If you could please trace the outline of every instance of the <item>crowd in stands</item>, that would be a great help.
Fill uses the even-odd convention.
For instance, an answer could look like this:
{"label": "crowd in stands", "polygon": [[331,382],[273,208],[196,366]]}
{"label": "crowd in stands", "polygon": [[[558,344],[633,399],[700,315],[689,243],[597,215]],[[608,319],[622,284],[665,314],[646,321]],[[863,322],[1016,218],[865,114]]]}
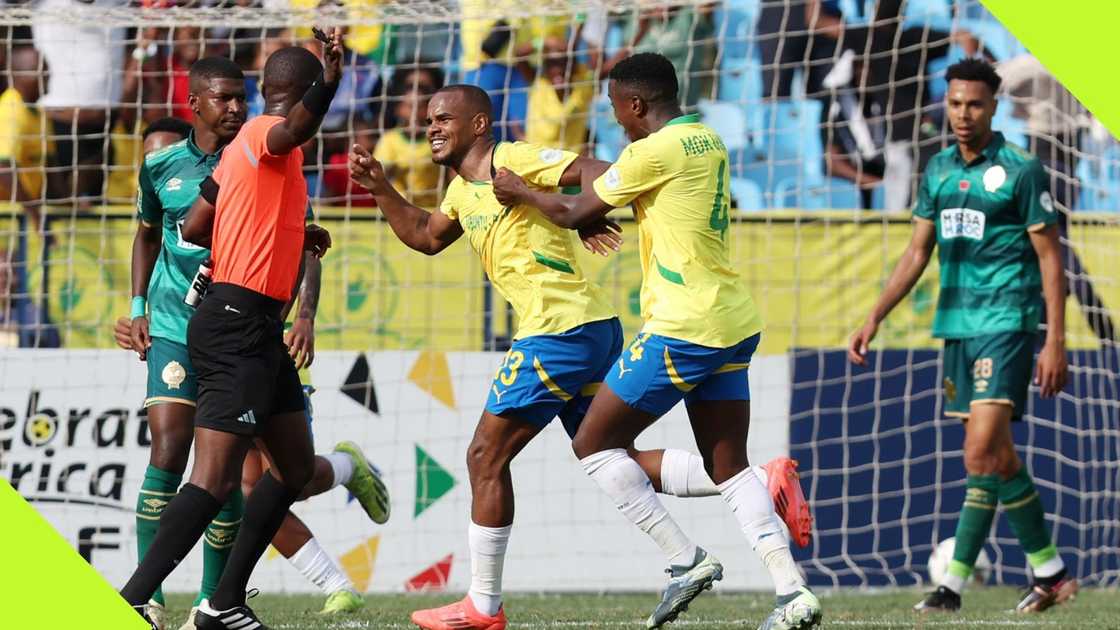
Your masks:
{"label": "crowd in stands", "polygon": [[[461,18],[458,23],[354,24],[346,28],[344,75],[319,137],[304,148],[310,191],[320,206],[346,206],[359,213],[373,201],[350,185],[344,162],[348,145],[361,143],[386,165],[397,186],[419,205],[434,207],[449,176],[430,162],[424,122],[429,97],[445,83],[466,82],[482,86],[491,96],[499,139],[529,141],[613,159],[626,141],[609,114],[602,80],[618,60],[634,52],[659,51],[677,66],[685,109],[698,112],[724,136],[732,155],[732,191],[740,211],[771,207],[904,209],[910,205],[916,173],[946,141],[938,73],[955,56],[982,55],[1001,63],[1014,104],[996,124],[1018,122],[1012,139],[1030,146],[1055,173],[1055,198],[1069,209],[1076,205],[1078,147],[1089,119],[1078,103],[1000,28],[975,0],[732,0],[610,12],[605,9],[575,15],[526,17],[525,3],[514,0],[458,0]],[[284,46],[303,46],[319,54],[308,24],[283,28],[232,26],[118,27],[98,24],[96,11],[133,6],[148,9],[223,5],[297,10],[317,7],[321,0],[5,0],[7,6],[29,4],[36,9],[30,25],[0,27],[6,46],[0,48],[0,197],[22,205],[28,225],[42,230],[45,205],[88,212],[103,204],[127,204],[134,200],[143,129],[166,115],[190,120],[187,73],[192,63],[203,56],[224,55],[237,61],[246,74],[250,115],[261,113],[258,77],[267,55]],[[351,9],[367,8],[388,0],[322,0]],[[11,314],[0,313],[0,337]]]}

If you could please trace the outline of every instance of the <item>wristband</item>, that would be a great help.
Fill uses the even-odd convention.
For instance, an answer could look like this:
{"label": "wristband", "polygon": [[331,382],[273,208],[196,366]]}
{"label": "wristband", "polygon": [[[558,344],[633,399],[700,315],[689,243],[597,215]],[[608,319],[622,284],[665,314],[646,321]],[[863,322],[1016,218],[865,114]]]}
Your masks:
{"label": "wristband", "polygon": [[325,83],[322,72],[319,76],[305,92],[301,100],[304,107],[315,116],[322,117],[327,113],[328,109],[338,87],[337,81],[333,84],[329,84]]}
{"label": "wristband", "polygon": [[135,319],[139,317],[144,317],[146,314],[146,297],[142,296],[133,296],[131,302],[130,318]]}

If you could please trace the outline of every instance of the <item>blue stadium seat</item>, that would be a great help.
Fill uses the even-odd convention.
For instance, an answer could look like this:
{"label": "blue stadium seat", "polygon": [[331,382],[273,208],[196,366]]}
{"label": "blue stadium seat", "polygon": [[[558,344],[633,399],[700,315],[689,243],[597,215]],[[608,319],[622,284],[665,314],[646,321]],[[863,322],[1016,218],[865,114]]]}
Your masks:
{"label": "blue stadium seat", "polygon": [[608,97],[604,91],[594,102],[590,123],[592,137],[595,144],[594,151],[596,159],[612,162],[616,160],[628,142],[622,128],[615,120]]}
{"label": "blue stadium seat", "polygon": [[858,188],[850,181],[832,177],[822,178],[799,177],[789,178],[779,183],[775,190],[775,207],[786,207],[810,210],[837,209],[858,209],[860,205],[860,196]]}
{"label": "blue stadium seat", "polygon": [[753,181],[749,179],[736,177],[732,177],[729,183],[733,199],[734,207],[740,211],[750,211],[761,210],[766,208],[761,188]]}
{"label": "blue stadium seat", "polygon": [[917,26],[927,26],[933,29],[949,31],[952,27],[953,13],[953,0],[909,0],[906,4],[904,10],[904,27]]}
{"label": "blue stadium seat", "polygon": [[714,130],[722,138],[730,154],[750,147],[750,139],[744,111],[738,104],[711,100],[700,100],[697,105],[703,122]]}

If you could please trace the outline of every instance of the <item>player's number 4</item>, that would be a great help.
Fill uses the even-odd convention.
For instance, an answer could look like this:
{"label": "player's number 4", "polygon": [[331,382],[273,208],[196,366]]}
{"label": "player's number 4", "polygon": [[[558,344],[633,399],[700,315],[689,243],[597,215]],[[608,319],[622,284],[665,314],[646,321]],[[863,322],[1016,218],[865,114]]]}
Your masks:
{"label": "player's number 4", "polygon": [[724,192],[725,182],[726,160],[721,160],[717,174],[716,190],[709,222],[711,229],[720,233],[721,239],[725,237],[729,222],[729,200]]}

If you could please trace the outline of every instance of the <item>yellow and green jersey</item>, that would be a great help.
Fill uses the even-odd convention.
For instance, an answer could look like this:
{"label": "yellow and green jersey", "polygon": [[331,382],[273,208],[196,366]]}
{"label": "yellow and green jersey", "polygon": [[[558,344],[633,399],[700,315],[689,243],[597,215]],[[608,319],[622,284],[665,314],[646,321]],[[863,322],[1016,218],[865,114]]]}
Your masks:
{"label": "yellow and green jersey", "polygon": [[700,123],[696,114],[675,118],[660,130],[628,146],[617,161],[594,182],[594,190],[604,202],[616,207],[632,204],[638,224],[640,257],[644,274],[640,300],[645,332],[717,348],[729,347],[763,330],[762,319],[746,286],[731,264],[727,239],[729,200],[728,154],[725,145],[712,129]]}
{"label": "yellow and green jersey", "polygon": [[935,154],[923,174],[913,215],[917,221],[929,221],[935,224],[940,266],[940,290],[932,335],[941,338],[966,338],[995,333],[1036,330],[1042,315],[1042,284],[1039,263],[1028,233],[1056,223],[1058,218],[1048,187],[1048,179],[1038,158],[1005,140],[999,132],[972,162],[965,164],[956,145]]}
{"label": "yellow and green jersey", "polygon": [[[576,259],[575,232],[554,225],[536,208],[524,205],[504,207],[495,199],[491,181],[468,181],[458,175],[450,184],[440,207],[441,212],[462,225],[471,246],[481,258],[485,272],[496,289],[512,306],[518,318],[517,339],[540,334],[559,334],[590,322],[615,317],[603,291],[586,277]],[[577,154],[523,142],[503,143],[495,146],[492,163],[494,170],[504,167],[518,174],[532,187],[554,191],[565,169],[577,158]]]}

